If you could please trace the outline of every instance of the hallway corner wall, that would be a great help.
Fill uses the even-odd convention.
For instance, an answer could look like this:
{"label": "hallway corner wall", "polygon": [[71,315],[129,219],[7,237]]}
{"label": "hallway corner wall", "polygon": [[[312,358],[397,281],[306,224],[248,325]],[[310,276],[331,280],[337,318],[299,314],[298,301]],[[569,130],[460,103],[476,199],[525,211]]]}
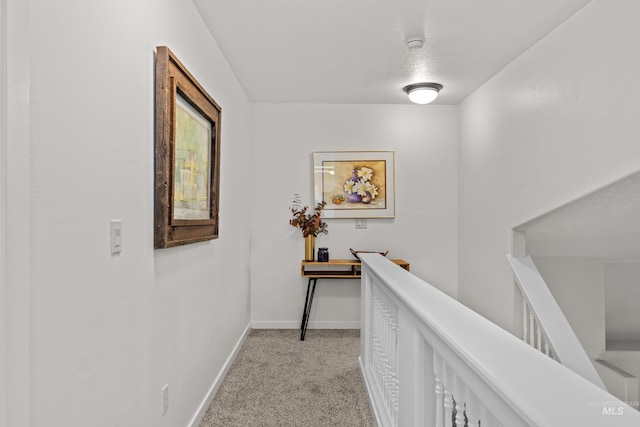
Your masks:
{"label": "hallway corner wall", "polygon": [[[249,219],[250,201],[234,190],[236,185],[250,181],[242,166],[251,153],[251,105],[191,0],[94,2],[30,0],[28,38],[30,45],[30,111],[27,173],[31,184],[25,193],[31,213],[28,223],[30,288],[28,326],[30,387],[29,408],[30,425],[100,426],[171,426],[188,425],[250,323]],[[154,50],[160,45],[167,45],[222,108],[220,215],[220,236],[217,240],[154,251]],[[109,220],[122,220],[122,254],[110,255]],[[169,409],[164,417],[161,389],[169,384]]]}
{"label": "hallway corner wall", "polygon": [[594,0],[506,67],[460,104],[459,177],[459,218],[458,295],[462,302],[508,330],[513,328],[514,279],[504,256],[511,251],[512,228],[640,169],[640,114],[636,105],[640,94],[640,58],[633,54],[640,31],[635,18],[640,12],[640,4],[632,0],[615,1]]}

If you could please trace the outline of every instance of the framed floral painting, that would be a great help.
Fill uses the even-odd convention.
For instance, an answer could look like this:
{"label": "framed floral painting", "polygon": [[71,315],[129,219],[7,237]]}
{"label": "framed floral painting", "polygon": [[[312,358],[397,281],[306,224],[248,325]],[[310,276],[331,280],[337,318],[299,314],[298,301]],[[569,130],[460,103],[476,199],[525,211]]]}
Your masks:
{"label": "framed floral painting", "polygon": [[314,191],[316,204],[324,201],[326,205],[323,212],[324,218],[395,218],[395,153],[391,151],[345,151],[341,152],[313,152],[314,172]]}

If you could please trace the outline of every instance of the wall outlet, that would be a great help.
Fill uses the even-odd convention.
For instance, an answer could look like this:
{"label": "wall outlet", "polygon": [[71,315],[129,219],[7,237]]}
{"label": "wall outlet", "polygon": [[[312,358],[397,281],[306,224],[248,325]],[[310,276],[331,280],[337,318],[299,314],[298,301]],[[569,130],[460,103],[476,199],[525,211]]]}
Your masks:
{"label": "wall outlet", "polygon": [[169,406],[169,388],[168,390],[169,385],[167,383],[162,389],[162,396],[163,408],[162,415],[163,417],[167,414]]}
{"label": "wall outlet", "polygon": [[367,229],[367,220],[365,219],[356,219],[355,222],[355,228],[358,229]]}

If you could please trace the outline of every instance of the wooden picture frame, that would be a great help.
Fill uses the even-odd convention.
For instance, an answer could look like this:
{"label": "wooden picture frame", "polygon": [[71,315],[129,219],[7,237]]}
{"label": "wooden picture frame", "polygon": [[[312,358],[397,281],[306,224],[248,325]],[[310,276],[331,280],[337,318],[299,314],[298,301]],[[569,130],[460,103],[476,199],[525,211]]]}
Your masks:
{"label": "wooden picture frame", "polygon": [[159,249],[216,239],[219,233],[220,146],[221,124],[221,108],[166,46],[159,46],[156,51],[155,124],[155,214],[154,247]]}
{"label": "wooden picture frame", "polygon": [[315,203],[326,202],[322,214],[324,218],[395,218],[395,153],[391,151],[339,151],[335,152],[313,152],[314,174],[314,193]]}

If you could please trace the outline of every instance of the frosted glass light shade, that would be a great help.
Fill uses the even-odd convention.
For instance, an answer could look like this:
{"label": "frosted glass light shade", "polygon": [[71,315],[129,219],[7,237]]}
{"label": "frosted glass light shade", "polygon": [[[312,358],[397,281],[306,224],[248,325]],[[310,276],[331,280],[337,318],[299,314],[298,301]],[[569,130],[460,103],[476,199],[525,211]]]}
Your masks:
{"label": "frosted glass light shade", "polygon": [[418,88],[408,93],[408,97],[413,103],[420,104],[427,104],[433,101],[437,98],[438,94],[437,90],[430,88]]}
{"label": "frosted glass light shade", "polygon": [[427,104],[433,102],[437,98],[439,91],[444,87],[440,84],[436,83],[419,83],[406,86],[403,89],[407,94],[409,98],[413,103],[420,104]]}

